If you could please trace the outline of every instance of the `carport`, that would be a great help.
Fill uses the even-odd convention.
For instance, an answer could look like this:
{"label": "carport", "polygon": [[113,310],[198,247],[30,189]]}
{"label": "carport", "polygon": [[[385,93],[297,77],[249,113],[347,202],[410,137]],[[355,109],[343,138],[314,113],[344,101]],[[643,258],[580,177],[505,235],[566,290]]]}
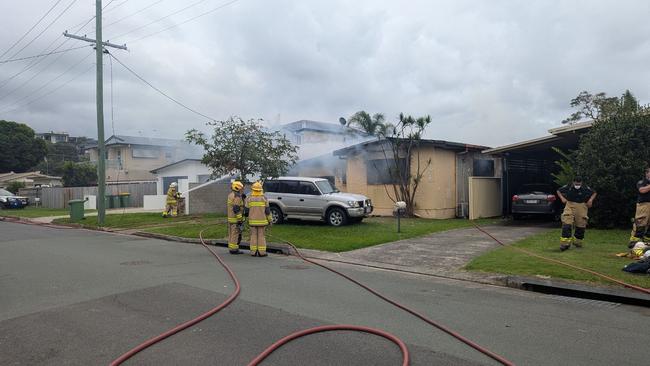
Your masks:
{"label": "carport", "polygon": [[525,184],[536,183],[546,183],[556,187],[551,174],[559,170],[555,162],[562,157],[554,151],[554,147],[564,151],[577,149],[580,136],[587,132],[592,125],[592,120],[548,130],[551,135],[543,137],[499,147],[483,150],[483,154],[499,154],[503,160],[503,214],[507,216],[510,212],[511,198],[513,194],[517,193],[520,187]]}

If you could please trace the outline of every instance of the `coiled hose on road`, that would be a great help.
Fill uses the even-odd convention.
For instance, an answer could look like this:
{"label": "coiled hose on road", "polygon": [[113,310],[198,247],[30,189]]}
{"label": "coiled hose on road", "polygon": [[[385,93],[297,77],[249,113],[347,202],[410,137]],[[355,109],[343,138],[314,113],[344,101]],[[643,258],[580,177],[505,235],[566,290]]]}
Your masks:
{"label": "coiled hose on road", "polygon": [[[373,334],[386,338],[396,344],[402,352],[402,366],[409,365],[410,355],[405,343],[397,337],[385,331],[367,327],[351,325],[329,325],[311,328],[290,334],[270,346],[251,361],[247,366],[256,366],[277,349],[295,339],[315,333],[333,331],[355,331]],[[201,244],[215,257],[228,273],[235,284],[235,290],[224,303],[194,319],[190,320],[139,345],[113,361],[110,366],[118,366],[139,352],[160,341],[209,317],[226,307],[239,295],[240,289],[239,281],[234,273],[215,251],[210,248],[205,242],[202,230],[199,234]],[[358,285],[382,299],[414,315],[424,321],[440,329],[504,365],[510,366],[515,364],[473,342],[450,329],[401,304],[388,298],[369,287],[334,269],[304,257],[292,243],[282,240],[292,247],[298,257],[307,262],[317,265],[343,277]]]}

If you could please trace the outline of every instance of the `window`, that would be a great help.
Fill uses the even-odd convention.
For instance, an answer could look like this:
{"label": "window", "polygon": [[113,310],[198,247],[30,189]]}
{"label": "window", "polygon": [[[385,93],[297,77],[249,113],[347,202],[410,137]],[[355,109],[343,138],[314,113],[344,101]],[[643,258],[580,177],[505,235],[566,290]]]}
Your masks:
{"label": "window", "polygon": [[494,177],[494,161],[486,159],[477,159],[473,161],[473,176],[482,177]]}
{"label": "window", "polygon": [[279,186],[280,182],[276,181],[267,181],[263,183],[263,188],[265,192],[279,192]]}
{"label": "window", "polygon": [[310,182],[300,182],[300,188],[299,192],[300,194],[313,195],[320,195],[320,193],[314,184]]}
{"label": "window", "polygon": [[132,148],[132,157],[135,158],[154,158],[154,159],[159,157],[159,152],[158,150],[154,148],[136,147]]}
{"label": "window", "polygon": [[299,182],[297,181],[279,181],[279,188],[278,192],[283,193],[294,193],[294,194],[299,192]]}
{"label": "window", "polygon": [[[376,160],[371,160],[367,161],[367,184],[397,184],[401,181],[398,176],[398,167],[393,159],[378,159]],[[406,159],[399,159],[399,172],[405,179],[408,175],[408,171],[406,161]]]}
{"label": "window", "polygon": [[328,181],[317,181],[316,184],[320,189],[320,191],[324,194],[328,194],[336,191],[333,184],[329,184],[331,183]]}

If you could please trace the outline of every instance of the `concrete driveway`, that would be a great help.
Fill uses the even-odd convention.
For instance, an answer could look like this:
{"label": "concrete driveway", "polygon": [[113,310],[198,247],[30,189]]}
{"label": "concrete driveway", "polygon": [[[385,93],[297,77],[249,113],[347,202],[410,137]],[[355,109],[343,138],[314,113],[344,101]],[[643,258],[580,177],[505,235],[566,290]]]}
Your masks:
{"label": "concrete driveway", "polygon": [[[493,283],[493,277],[462,271],[462,268],[474,258],[489,250],[496,248],[500,245],[475,228],[466,228],[441,232],[418,238],[412,238],[342,253],[334,253],[311,250],[303,250],[309,257],[360,265],[424,274]],[[482,227],[504,243],[511,243],[521,239],[542,232],[554,226],[545,223],[517,224],[515,225],[495,225]]]}

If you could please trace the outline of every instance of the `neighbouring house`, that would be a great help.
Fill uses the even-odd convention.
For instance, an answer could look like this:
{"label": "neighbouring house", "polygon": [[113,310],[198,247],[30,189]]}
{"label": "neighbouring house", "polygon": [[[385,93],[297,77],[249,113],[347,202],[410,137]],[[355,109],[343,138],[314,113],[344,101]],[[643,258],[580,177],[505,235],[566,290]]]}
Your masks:
{"label": "neighbouring house", "polygon": [[37,133],[36,132],[35,137],[43,140],[48,141],[54,144],[59,143],[65,143],[69,142],[70,137],[68,133],[64,132],[57,132],[49,131],[51,132]]}
{"label": "neighbouring house", "polygon": [[[500,200],[502,187],[501,174],[501,159],[495,155],[481,153],[488,147],[461,143],[437,140],[420,140],[419,147],[414,148],[409,162],[406,153],[400,163],[415,172],[418,163],[423,167],[430,158],[431,166],[426,171],[415,195],[415,214],[420,217],[440,219],[458,217],[482,217],[497,216],[501,214]],[[394,204],[389,195],[395,183],[387,170],[395,163],[386,159],[385,150],[390,155],[390,148],[385,140],[373,140],[334,151],[334,156],[345,160],[345,184],[347,192],[363,194],[372,199],[375,207],[374,215],[392,215]]]}
{"label": "neighbouring house", "polygon": [[40,171],[33,171],[35,172],[16,173],[12,172],[6,173],[0,173],[0,188],[6,188],[11,182],[21,182],[25,184],[25,188],[44,187],[42,186],[55,187],[62,186],[61,177],[45,175],[40,173]]}
{"label": "neighbouring house", "polygon": [[347,170],[347,164],[346,160],[340,158],[329,152],[329,153],[312,158],[299,161],[291,168],[287,174],[289,176],[296,176],[322,178],[328,179],[330,183],[337,187],[341,191],[345,192],[347,188],[346,184]]}
{"label": "neighbouring house", "polygon": [[555,187],[551,173],[556,173],[559,168],[555,162],[562,159],[561,155],[556,152],[555,148],[566,152],[578,149],[580,136],[588,132],[593,125],[593,121],[584,121],[555,128],[548,130],[549,135],[538,138],[484,150],[483,153],[493,155],[501,156],[503,160],[504,187],[503,192],[503,215],[510,214],[512,196],[519,192],[520,187],[526,184],[548,184]]}
{"label": "neighbouring house", "polygon": [[[190,144],[182,140],[117,135],[113,135],[105,141],[106,151],[106,182],[127,182],[156,181],[157,177],[151,171],[166,165],[189,158],[194,158],[203,154],[201,148]],[[97,145],[87,147],[86,151],[92,163],[96,163],[98,159]]]}
{"label": "neighbouring house", "polygon": [[286,138],[299,147],[298,155],[301,160],[313,158],[321,155],[325,152],[329,152],[373,138],[361,130],[336,123],[330,123],[307,120],[301,120],[282,125],[279,131],[284,134]]}
{"label": "neighbouring house", "polygon": [[210,180],[211,172],[207,166],[201,163],[201,159],[196,159],[188,158],[151,170],[151,173],[156,176],[157,184],[157,192],[159,195],[166,194],[170,184],[175,182],[180,185],[186,186],[190,183],[204,183]]}

